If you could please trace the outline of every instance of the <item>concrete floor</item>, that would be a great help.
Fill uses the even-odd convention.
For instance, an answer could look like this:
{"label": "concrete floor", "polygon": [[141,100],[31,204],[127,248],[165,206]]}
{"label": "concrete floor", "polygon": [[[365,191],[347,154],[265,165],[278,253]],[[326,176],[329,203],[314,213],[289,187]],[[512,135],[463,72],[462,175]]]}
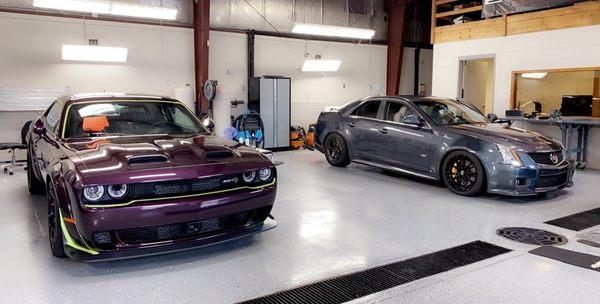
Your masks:
{"label": "concrete floor", "polygon": [[571,241],[562,248],[600,255],[600,250],[575,242],[575,232],[543,224],[544,221],[600,206],[597,188],[600,183],[600,172],[578,171],[575,187],[543,198],[526,199],[491,196],[468,198],[457,196],[436,184],[408,177],[387,174],[366,166],[352,165],[348,168],[331,168],[320,153],[305,151],[276,153],[285,164],[279,167],[279,193],[273,213],[279,224],[276,229],[247,239],[182,253],[114,262],[87,264],[53,258],[50,254],[47,239],[45,197],[28,195],[25,174],[21,169],[15,176],[0,175],[0,243],[2,247],[0,261],[0,303],[229,303],[248,299],[345,273],[405,259],[479,239],[515,250],[510,253],[407,284],[355,301],[359,303],[566,303],[598,303],[600,278],[597,273],[528,254],[535,247],[510,241],[496,236],[495,229],[514,225],[542,228],[566,235]]}

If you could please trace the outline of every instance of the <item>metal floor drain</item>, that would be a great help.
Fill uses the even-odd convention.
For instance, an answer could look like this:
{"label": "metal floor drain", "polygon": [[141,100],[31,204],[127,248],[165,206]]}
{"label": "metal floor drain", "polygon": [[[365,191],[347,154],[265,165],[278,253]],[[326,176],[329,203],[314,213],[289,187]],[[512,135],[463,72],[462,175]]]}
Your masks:
{"label": "metal floor drain", "polygon": [[567,237],[560,235],[556,234],[545,230],[521,227],[506,227],[497,230],[497,234],[504,237],[514,241],[531,244],[543,246],[554,245],[562,245],[568,242]]}
{"label": "metal floor drain", "polygon": [[337,304],[349,301],[391,288],[467,265],[509,252],[511,250],[481,241],[476,241],[470,243],[417,257],[340,276],[254,299],[243,302],[241,304]]}

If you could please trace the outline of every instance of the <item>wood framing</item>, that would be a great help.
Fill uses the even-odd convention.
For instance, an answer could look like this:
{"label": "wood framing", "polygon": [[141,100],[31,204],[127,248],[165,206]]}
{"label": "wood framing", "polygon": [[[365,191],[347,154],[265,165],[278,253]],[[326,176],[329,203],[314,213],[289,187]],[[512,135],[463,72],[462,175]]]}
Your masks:
{"label": "wood framing", "polygon": [[[510,109],[516,109],[517,85],[517,80],[519,75],[525,73],[539,73],[546,72],[550,73],[555,72],[553,73],[560,72],[569,72],[592,71],[596,71],[596,73],[600,73],[600,67],[579,67],[575,68],[560,68],[548,69],[526,70],[520,70],[512,71],[511,80],[510,106]],[[595,86],[594,90],[596,90]],[[594,91],[594,95],[596,94]]]}
{"label": "wood framing", "polygon": [[[586,2],[578,3],[571,6],[540,11],[518,14],[454,25],[441,26],[437,27],[435,22],[436,18],[432,18],[432,43],[437,43],[497,37],[551,30],[561,29],[584,26],[596,25],[600,25],[600,1],[595,0]],[[436,12],[437,6],[441,3],[447,3],[453,1],[440,0],[436,0],[432,6],[432,12],[433,16],[439,16],[442,14]]]}

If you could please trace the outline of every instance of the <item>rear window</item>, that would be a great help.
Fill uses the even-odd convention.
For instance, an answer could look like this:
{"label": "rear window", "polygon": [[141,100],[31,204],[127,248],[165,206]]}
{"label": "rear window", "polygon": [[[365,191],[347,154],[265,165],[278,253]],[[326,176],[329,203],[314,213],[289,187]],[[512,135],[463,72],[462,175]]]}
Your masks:
{"label": "rear window", "polygon": [[352,114],[352,115],[369,118],[377,118],[377,116],[381,102],[382,101],[370,101],[358,107]]}

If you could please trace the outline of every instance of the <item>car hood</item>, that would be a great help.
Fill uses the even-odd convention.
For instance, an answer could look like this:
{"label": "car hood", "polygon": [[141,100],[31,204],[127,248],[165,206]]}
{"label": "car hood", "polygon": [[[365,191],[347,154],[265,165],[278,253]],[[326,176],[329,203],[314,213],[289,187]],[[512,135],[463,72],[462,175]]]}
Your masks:
{"label": "car hood", "polygon": [[488,141],[493,143],[500,144],[521,149],[526,152],[540,151],[557,150],[562,148],[561,144],[550,138],[536,133],[520,129],[511,128],[503,124],[489,123],[491,124],[485,124],[453,125],[447,127],[452,131],[461,134]]}
{"label": "car hood", "polygon": [[222,164],[234,165],[238,163],[258,162],[262,165],[269,161],[267,157],[252,148],[240,144],[234,141],[221,138],[211,135],[199,135],[195,136],[132,136],[97,138],[66,142],[65,147],[68,151],[80,174],[85,175],[94,174],[117,173],[126,171],[150,169],[183,167],[203,165]]}

